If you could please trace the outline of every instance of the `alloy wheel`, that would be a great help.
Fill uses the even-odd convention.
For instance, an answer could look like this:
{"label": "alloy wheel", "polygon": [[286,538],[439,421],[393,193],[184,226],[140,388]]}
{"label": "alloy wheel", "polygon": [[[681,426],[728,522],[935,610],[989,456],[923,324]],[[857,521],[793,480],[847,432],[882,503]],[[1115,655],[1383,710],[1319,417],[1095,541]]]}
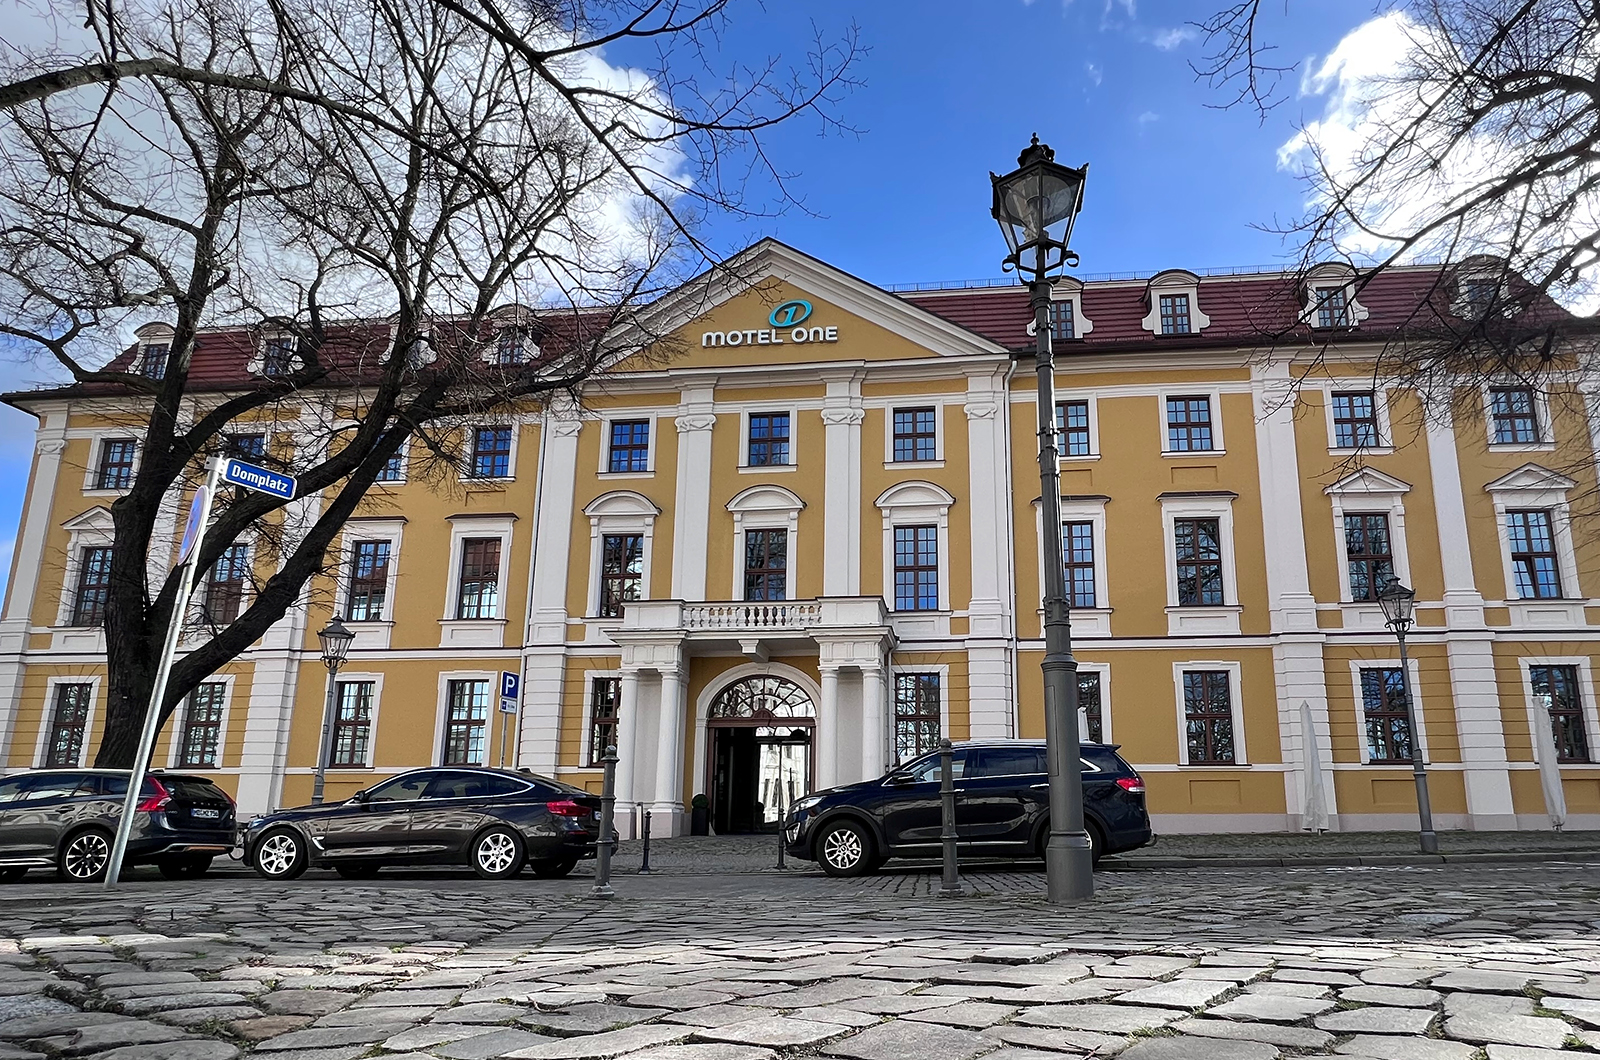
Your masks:
{"label": "alloy wheel", "polygon": [[276,876],[286,873],[294,863],[298,855],[298,845],[293,837],[282,832],[268,837],[262,844],[257,854],[257,865],[268,875]]}
{"label": "alloy wheel", "polygon": [[476,855],[479,865],[484,871],[496,874],[505,873],[514,863],[519,855],[512,837],[503,832],[492,832],[481,840],[477,847]]}
{"label": "alloy wheel", "polygon": [[864,853],[860,837],[853,829],[840,828],[828,833],[823,842],[823,855],[829,864],[841,870],[853,869],[862,859]]}
{"label": "alloy wheel", "polygon": [[86,832],[74,838],[63,853],[63,865],[66,875],[75,880],[93,880],[105,871],[109,861],[110,847],[104,835],[98,832]]}

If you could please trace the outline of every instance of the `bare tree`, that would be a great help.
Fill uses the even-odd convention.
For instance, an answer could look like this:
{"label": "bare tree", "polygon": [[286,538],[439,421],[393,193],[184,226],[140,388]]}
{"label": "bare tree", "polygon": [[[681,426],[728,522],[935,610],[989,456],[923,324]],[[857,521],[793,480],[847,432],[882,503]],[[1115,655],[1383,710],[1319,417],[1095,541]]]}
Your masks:
{"label": "bare tree", "polygon": [[[775,64],[718,77],[710,65],[729,2],[660,0],[176,0],[129,4],[92,0],[83,8],[91,39],[82,49],[18,52],[0,79],[0,333],[29,344],[73,380],[68,393],[114,398],[142,420],[141,458],[130,488],[111,504],[114,538],[106,610],[108,714],[97,765],[129,766],[152,691],[155,659],[175,605],[178,572],[166,569],[162,511],[195,478],[200,460],[243,431],[278,428],[269,458],[293,463],[302,494],[292,503],[253,493],[224,498],[196,566],[203,577],[237,541],[255,544],[257,581],[242,608],[207,608],[158,708],[164,720],[192,689],[302,601],[334,538],[396,453],[414,443],[457,477],[465,423],[572,393],[589,374],[653,341],[645,305],[689,270],[717,264],[696,228],[707,212],[782,207],[788,192],[765,151],[764,132],[803,113],[839,129],[833,110],[859,54],[852,31],[810,52],[806,69],[790,75]],[[196,368],[243,333],[250,376],[219,381]],[[125,347],[130,330],[163,322],[164,363],[149,365]],[[600,50],[646,48],[654,54],[651,70],[610,67]],[[745,194],[764,167],[773,195]]]}

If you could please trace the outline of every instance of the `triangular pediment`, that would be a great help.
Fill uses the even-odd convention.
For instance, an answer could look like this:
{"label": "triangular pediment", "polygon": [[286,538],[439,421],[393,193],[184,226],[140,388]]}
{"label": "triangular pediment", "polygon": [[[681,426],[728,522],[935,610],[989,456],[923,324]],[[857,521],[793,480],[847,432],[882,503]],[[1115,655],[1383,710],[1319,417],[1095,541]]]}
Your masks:
{"label": "triangular pediment", "polygon": [[1525,490],[1568,491],[1576,487],[1576,481],[1566,476],[1537,464],[1530,462],[1489,483],[1484,487],[1487,492],[1518,491]]}
{"label": "triangular pediment", "polygon": [[113,518],[109,509],[103,506],[95,506],[63,522],[61,527],[70,532],[75,532],[88,530],[110,532],[114,529]]}
{"label": "triangular pediment", "polygon": [[1324,489],[1324,493],[1330,495],[1365,495],[1369,494],[1394,495],[1407,493],[1412,488],[1410,484],[1370,467],[1364,467],[1342,478]]}

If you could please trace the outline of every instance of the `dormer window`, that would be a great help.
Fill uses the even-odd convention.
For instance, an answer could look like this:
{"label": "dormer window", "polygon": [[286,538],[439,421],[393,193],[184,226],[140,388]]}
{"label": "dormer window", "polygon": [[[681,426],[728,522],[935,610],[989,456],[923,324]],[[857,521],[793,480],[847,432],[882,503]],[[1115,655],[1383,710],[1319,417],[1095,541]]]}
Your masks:
{"label": "dormer window", "polygon": [[518,325],[508,325],[498,332],[492,354],[493,362],[502,365],[516,365],[529,363],[538,353],[539,347],[529,329]]}
{"label": "dormer window", "polygon": [[290,375],[293,370],[293,363],[296,350],[296,341],[290,336],[273,336],[263,340],[261,350],[261,374],[271,377]]}
{"label": "dormer window", "polygon": [[1344,328],[1350,326],[1349,300],[1346,288],[1342,286],[1336,287],[1316,287],[1317,323],[1318,328]]}
{"label": "dormer window", "polygon": [[1304,325],[1317,329],[1357,329],[1370,315],[1368,309],[1359,302],[1357,294],[1358,272],[1346,261],[1328,261],[1313,266],[1305,275],[1298,293],[1300,300],[1299,320]]}
{"label": "dormer window", "polygon": [[1495,280],[1488,278],[1469,278],[1462,281],[1459,288],[1462,307],[1468,317],[1481,317],[1487,315],[1494,305],[1498,294],[1498,285]]}
{"label": "dormer window", "polygon": [[1188,294],[1160,295],[1160,311],[1161,335],[1190,334],[1190,303]]}
{"label": "dormer window", "polygon": [[170,354],[170,344],[164,343],[149,343],[142,346],[140,373],[146,377],[155,380],[160,380],[164,378]]}
{"label": "dormer window", "polygon": [[1051,302],[1050,309],[1051,333],[1053,339],[1058,341],[1071,340],[1075,338],[1075,319],[1074,304],[1071,300]]}

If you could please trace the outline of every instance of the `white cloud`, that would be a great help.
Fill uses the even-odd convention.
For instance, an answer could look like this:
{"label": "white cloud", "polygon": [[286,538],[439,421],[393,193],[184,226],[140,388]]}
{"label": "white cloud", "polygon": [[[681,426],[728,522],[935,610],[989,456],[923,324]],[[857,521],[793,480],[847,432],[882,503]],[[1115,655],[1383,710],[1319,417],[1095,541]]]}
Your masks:
{"label": "white cloud", "polygon": [[1138,115],[1137,120],[1138,125],[1142,128],[1151,123],[1159,120],[1160,116],[1158,113],[1147,110]]}
{"label": "white cloud", "polygon": [[1092,62],[1086,62],[1085,67],[1086,75],[1097,88],[1103,82],[1103,71],[1101,67]]}
{"label": "white cloud", "polygon": [[1158,49],[1164,51],[1172,51],[1189,41],[1195,39],[1197,32],[1192,26],[1181,26],[1161,29],[1155,32],[1149,41]]}

